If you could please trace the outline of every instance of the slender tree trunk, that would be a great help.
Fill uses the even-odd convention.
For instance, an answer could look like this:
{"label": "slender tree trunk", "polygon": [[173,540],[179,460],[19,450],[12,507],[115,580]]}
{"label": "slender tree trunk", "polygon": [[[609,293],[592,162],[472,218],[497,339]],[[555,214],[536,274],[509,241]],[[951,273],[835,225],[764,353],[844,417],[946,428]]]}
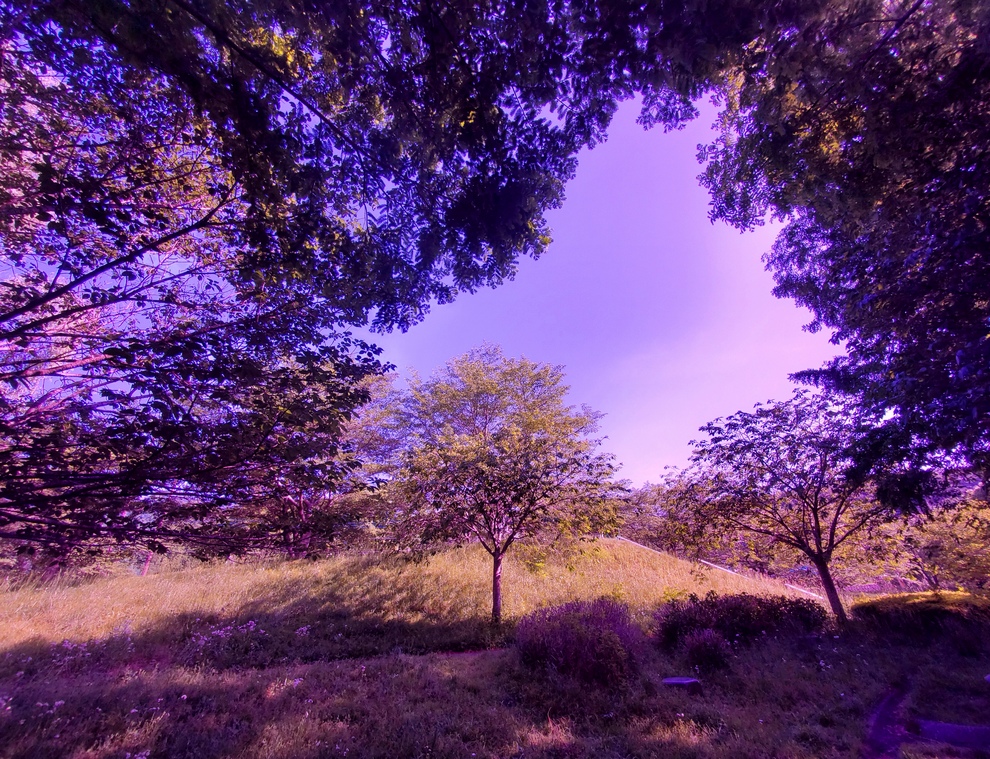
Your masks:
{"label": "slender tree trunk", "polygon": [[500,625],[502,618],[502,607],[501,584],[502,563],[503,553],[497,550],[492,554],[493,562],[492,589],[492,621],[493,625]]}
{"label": "slender tree trunk", "polygon": [[828,601],[833,612],[840,626],[844,627],[848,623],[848,619],[829,569],[828,561],[822,557],[812,557],[812,560],[817,570]]}

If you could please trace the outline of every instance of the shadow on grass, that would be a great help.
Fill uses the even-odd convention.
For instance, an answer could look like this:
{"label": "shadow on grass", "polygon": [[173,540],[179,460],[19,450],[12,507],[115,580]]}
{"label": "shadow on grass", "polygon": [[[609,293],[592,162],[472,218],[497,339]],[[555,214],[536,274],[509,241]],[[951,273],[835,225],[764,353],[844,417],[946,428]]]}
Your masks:
{"label": "shadow on grass", "polygon": [[[683,664],[652,647],[644,654],[643,675],[623,690],[609,686],[593,692],[585,684],[535,674],[521,667],[514,650],[493,650],[461,656],[413,657],[404,654],[477,650],[501,643],[478,608],[439,587],[413,581],[412,575],[386,578],[372,568],[341,577],[288,579],[256,600],[210,615],[179,614],[158,625],[132,630],[122,627],[104,639],[86,642],[30,641],[0,652],[0,759],[67,757],[82,759],[312,757],[560,757],[681,756],[686,757],[855,755],[870,708],[911,656],[917,703],[949,703],[962,678],[981,686],[985,646],[973,657],[951,632],[919,649],[876,635],[767,641],[733,655],[732,670],[705,678],[705,694],[689,698],[662,685],[663,677],[682,673]],[[954,717],[908,707],[920,719]]]}
{"label": "shadow on grass", "polygon": [[[363,663],[340,662],[261,670],[208,671],[195,668],[162,668],[116,673],[112,678],[94,679],[89,671],[25,683],[15,693],[0,720],[0,756],[16,759],[59,757],[196,757],[202,759],[258,756],[311,757],[332,755],[389,756],[457,756],[473,743],[479,748],[511,740],[512,726],[524,727],[520,717],[496,702],[478,704],[481,696],[456,692],[459,686],[429,662],[405,657],[384,657]],[[481,720],[472,710],[486,715]]]}
{"label": "shadow on grass", "polygon": [[263,597],[224,612],[198,615],[191,613],[172,615],[165,623],[132,631],[125,625],[106,638],[90,641],[65,641],[53,644],[40,638],[0,651],[0,678],[24,674],[72,672],[96,668],[108,669],[147,664],[197,666],[218,670],[250,668],[405,653],[459,652],[504,646],[507,629],[494,629],[486,617],[437,602],[434,590],[394,584],[358,587],[346,582],[317,586],[305,579],[281,583],[278,598]]}
{"label": "shadow on grass", "polygon": [[[283,578],[275,591],[262,593],[256,600],[210,614],[180,613],[133,630],[125,624],[98,640],[52,642],[39,637],[0,651],[0,757],[143,757],[153,756],[240,757],[245,746],[293,745],[292,751],[268,751],[273,756],[321,756],[362,745],[361,756],[394,756],[405,740],[423,743],[435,755],[463,755],[463,751],[439,751],[447,733],[430,722],[463,732],[451,719],[452,708],[443,676],[431,673],[431,663],[400,655],[468,651],[502,645],[504,632],[492,629],[487,618],[444,589],[417,583],[413,573],[385,576],[372,564],[314,582],[313,577]],[[484,719],[478,724],[485,742],[506,740],[506,714],[490,725]],[[398,731],[377,752],[378,738],[365,731],[394,722]],[[477,701],[486,689],[479,685],[467,696]],[[406,755],[424,754],[423,746],[409,745]],[[410,716],[424,710],[419,723],[409,724]],[[392,702],[407,702],[405,711],[395,711]],[[402,686],[411,673],[420,679]],[[467,726],[478,719],[462,715]]]}
{"label": "shadow on grass", "polygon": [[0,755],[6,759],[127,759],[189,758],[204,759],[302,758],[336,756],[364,759],[384,757],[525,757],[529,759],[617,759],[630,756],[706,757],[705,749],[717,736],[717,713],[697,704],[685,720],[680,695],[635,687],[622,692],[536,676],[519,666],[514,650],[497,650],[464,655],[419,657],[401,655],[257,669],[208,670],[200,667],[154,666],[99,673],[89,669],[45,677],[23,677],[0,718]]}
{"label": "shadow on grass", "polygon": [[258,669],[209,670],[198,667],[153,667],[99,673],[86,669],[45,677],[23,676],[12,697],[4,695],[0,725],[0,755],[6,759],[53,759],[60,756],[93,759],[181,759],[251,759],[255,757],[302,758],[331,756],[370,757],[532,757],[623,757],[619,737],[585,735],[562,722],[520,705],[514,695],[519,672],[513,651],[500,650],[460,656],[413,657],[402,655]]}

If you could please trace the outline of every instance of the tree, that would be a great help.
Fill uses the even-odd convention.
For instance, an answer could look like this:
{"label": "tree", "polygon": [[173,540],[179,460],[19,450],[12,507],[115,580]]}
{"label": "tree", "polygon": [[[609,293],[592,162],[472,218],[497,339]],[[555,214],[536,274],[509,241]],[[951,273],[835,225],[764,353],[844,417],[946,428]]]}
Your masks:
{"label": "tree", "polygon": [[854,467],[849,448],[867,429],[852,410],[831,397],[797,391],[790,400],[757,406],[753,413],[739,412],[701,427],[708,437],[694,443],[695,498],[713,518],[734,529],[750,531],[804,554],[816,569],[832,610],[841,625],[848,620],[829,568],[835,551],[858,532],[880,525],[888,511],[875,497],[871,482]]}
{"label": "tree", "polygon": [[[275,441],[302,431],[315,444],[334,447],[340,428],[362,399],[360,377],[381,370],[374,348],[348,336],[349,325],[407,328],[431,305],[513,276],[519,256],[542,254],[550,240],[544,213],[559,204],[581,147],[601,140],[618,100],[643,91],[646,122],[677,126],[695,113],[691,101],[760,30],[794,16],[794,9],[753,7],[751,0],[671,7],[662,4],[450,2],[440,7],[416,2],[288,3],[271,0],[33,0],[0,4],[0,168],[0,255],[6,268],[0,286],[0,534],[64,551],[87,536],[156,540],[166,522],[191,524],[204,509],[239,498],[261,466],[290,466]],[[298,405],[271,404],[288,386]]]}
{"label": "tree", "polygon": [[518,256],[541,254],[550,240],[543,213],[559,204],[579,147],[601,138],[620,86],[596,79],[582,43],[598,32],[570,26],[577,9],[540,4],[360,2],[339,4],[198,0],[36,0],[0,4],[0,259],[0,536],[62,554],[90,540],[220,539],[205,528],[207,512],[251,499],[260,482],[285,483],[301,468],[323,479],[313,487],[331,490],[342,476],[335,457],[344,423],[365,397],[359,380],[381,369],[375,348],[348,335],[350,325],[406,328],[436,302],[512,277]]}
{"label": "tree", "polygon": [[929,515],[912,516],[896,551],[907,564],[910,573],[919,578],[933,591],[948,588],[974,591],[985,590],[990,584],[990,512],[984,499],[969,501],[959,506]]}
{"label": "tree", "polygon": [[891,433],[890,453],[903,457],[938,450],[960,452],[985,473],[990,472],[990,300],[985,296],[990,274],[990,76],[990,49],[985,45],[990,24],[990,6],[977,0],[916,1],[836,0],[805,4],[804,17],[789,25],[765,26],[726,69],[717,91],[723,103],[720,138],[701,152],[707,163],[703,181],[712,191],[712,216],[744,228],[759,224],[769,214],[788,222],[765,260],[776,279],[776,296],[791,297],[815,314],[809,329],[828,328],[848,352],[821,370],[802,373],[801,378],[858,395],[873,412],[889,415],[883,426]]}
{"label": "tree", "polygon": [[851,547],[857,558],[864,556],[876,557],[871,563],[874,573],[881,571],[898,579],[906,578],[936,592],[943,589],[984,590],[990,586],[990,510],[987,506],[985,495],[973,480],[972,475],[961,477],[959,472],[945,473],[943,487],[936,497],[930,512],[915,514],[891,522]]}
{"label": "tree", "polygon": [[659,483],[648,483],[631,493],[623,500],[621,517],[623,534],[656,549],[692,560],[704,559],[728,566],[738,566],[767,575],[774,575],[783,566],[792,566],[795,552],[763,535],[733,528],[719,517],[717,505],[698,498],[707,491],[704,477],[700,472],[671,469]]}
{"label": "tree", "polygon": [[404,529],[414,529],[424,540],[477,540],[492,558],[492,622],[502,622],[502,560],[516,540],[571,523],[576,515],[593,516],[617,490],[611,456],[597,452],[600,441],[592,437],[600,415],[584,407],[578,409],[566,404],[562,368],[504,356],[498,347],[486,345],[454,359],[427,380],[413,379],[405,413],[412,438],[399,479],[409,508]]}

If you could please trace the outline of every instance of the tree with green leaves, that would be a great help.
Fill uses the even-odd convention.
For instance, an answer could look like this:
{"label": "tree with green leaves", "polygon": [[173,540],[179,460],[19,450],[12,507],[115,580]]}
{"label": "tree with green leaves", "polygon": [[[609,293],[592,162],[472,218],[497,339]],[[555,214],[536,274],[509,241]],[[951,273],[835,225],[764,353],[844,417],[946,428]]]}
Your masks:
{"label": "tree with green leaves", "polygon": [[847,352],[821,370],[801,373],[806,379],[858,395],[873,412],[886,413],[887,443],[873,449],[873,455],[920,458],[935,450],[957,451],[985,473],[990,471],[990,299],[986,296],[990,275],[990,107],[990,6],[979,0],[834,0],[806,4],[797,23],[763,27],[748,47],[738,49],[717,90],[722,103],[720,138],[701,152],[707,163],[702,182],[712,191],[712,217],[749,229],[771,215],[786,222],[765,262],[776,278],[775,295],[792,298],[813,312],[812,330],[829,329]]}
{"label": "tree with green leaves", "polygon": [[831,397],[798,390],[790,400],[758,405],[752,413],[740,412],[701,427],[708,437],[694,443],[691,498],[709,519],[730,529],[752,532],[804,555],[816,569],[832,611],[842,625],[848,620],[829,568],[836,551],[854,535],[882,524],[890,510],[876,499],[872,482],[858,472],[850,455],[851,447],[869,428],[850,407]]}
{"label": "tree with green leaves", "polygon": [[397,476],[406,511],[402,527],[428,542],[477,540],[492,558],[492,621],[497,625],[502,619],[502,562],[507,552],[520,539],[563,529],[600,531],[611,521],[610,501],[618,491],[612,457],[597,450],[601,440],[594,437],[600,415],[585,407],[568,406],[562,368],[505,356],[498,347],[486,345],[450,361],[430,378],[412,380],[404,416],[409,426],[410,440],[403,467]]}
{"label": "tree with green leaves", "polygon": [[222,539],[205,529],[207,513],[249,500],[303,470],[315,489],[333,489],[349,467],[340,465],[341,429],[365,396],[361,378],[381,370],[375,348],[348,335],[348,327],[404,328],[421,318],[431,303],[510,278],[520,256],[542,254],[550,240],[543,213],[559,204],[580,147],[602,137],[617,90],[582,63],[585,32],[570,28],[572,10],[538,4],[286,3],[275,0],[97,0],[0,2],[0,261],[0,537],[62,555],[88,541],[139,540],[159,549],[165,540]]}
{"label": "tree with green leaves", "polygon": [[990,585],[990,513],[982,487],[970,472],[949,471],[940,473],[941,489],[931,499],[931,506],[926,512],[913,514],[890,522],[856,540],[843,551],[842,561],[867,577],[911,581],[931,591],[950,590],[985,591]]}
{"label": "tree with green leaves", "polygon": [[436,303],[513,276],[519,256],[540,256],[550,241],[544,213],[560,203],[579,150],[602,139],[619,100],[641,93],[643,123],[675,128],[698,113],[691,100],[711,91],[723,102],[724,139],[704,151],[715,216],[746,227],[773,213],[790,221],[770,259],[781,295],[796,297],[850,349],[818,379],[858,393],[876,410],[894,409],[891,434],[863,454],[889,457],[909,449],[957,448],[977,464],[985,454],[988,425],[985,244],[987,8],[975,0],[938,3],[825,0],[813,2],[449,2],[442,5],[372,0],[342,4],[269,0],[30,0],[0,4],[0,379],[0,536],[62,552],[88,537],[157,540],[155,534],[185,535],[204,510],[243,498],[259,469],[308,461],[332,483],[338,472],[319,463],[361,400],[360,378],[381,370],[375,348],[347,335],[352,325],[405,329]]}
{"label": "tree with green leaves", "polygon": [[804,562],[803,558],[767,536],[731,527],[719,519],[713,504],[699,500],[699,495],[706,492],[703,476],[698,472],[671,468],[659,482],[645,484],[621,500],[622,535],[658,550],[692,560],[706,560],[726,566],[740,567],[767,575],[776,575],[781,568]]}

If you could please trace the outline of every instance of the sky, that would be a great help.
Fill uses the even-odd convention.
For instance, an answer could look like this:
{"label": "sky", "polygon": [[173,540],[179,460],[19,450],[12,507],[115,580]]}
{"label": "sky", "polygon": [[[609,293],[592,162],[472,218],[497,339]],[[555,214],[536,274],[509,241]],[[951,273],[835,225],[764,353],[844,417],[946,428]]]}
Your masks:
{"label": "sky", "polygon": [[708,194],[698,183],[697,144],[710,141],[711,111],[678,132],[646,131],[635,122],[637,107],[629,102],[616,114],[606,142],[580,155],[576,178],[568,184],[565,204],[548,215],[554,243],[539,260],[522,259],[516,278],[497,288],[460,296],[454,303],[433,307],[423,322],[406,331],[373,337],[403,376],[412,368],[425,377],[449,360],[485,342],[500,344],[507,355],[564,366],[570,401],[602,412],[603,449],[615,454],[622,476],[636,486],[661,479],[665,466],[685,466],[702,424],[770,400],[789,398],[794,386],[787,374],[820,365],[839,351],[824,333],[812,334],[802,330],[811,313],[772,295],[773,280],[760,258],[771,245],[777,229],[767,226],[747,234],[708,220]]}

